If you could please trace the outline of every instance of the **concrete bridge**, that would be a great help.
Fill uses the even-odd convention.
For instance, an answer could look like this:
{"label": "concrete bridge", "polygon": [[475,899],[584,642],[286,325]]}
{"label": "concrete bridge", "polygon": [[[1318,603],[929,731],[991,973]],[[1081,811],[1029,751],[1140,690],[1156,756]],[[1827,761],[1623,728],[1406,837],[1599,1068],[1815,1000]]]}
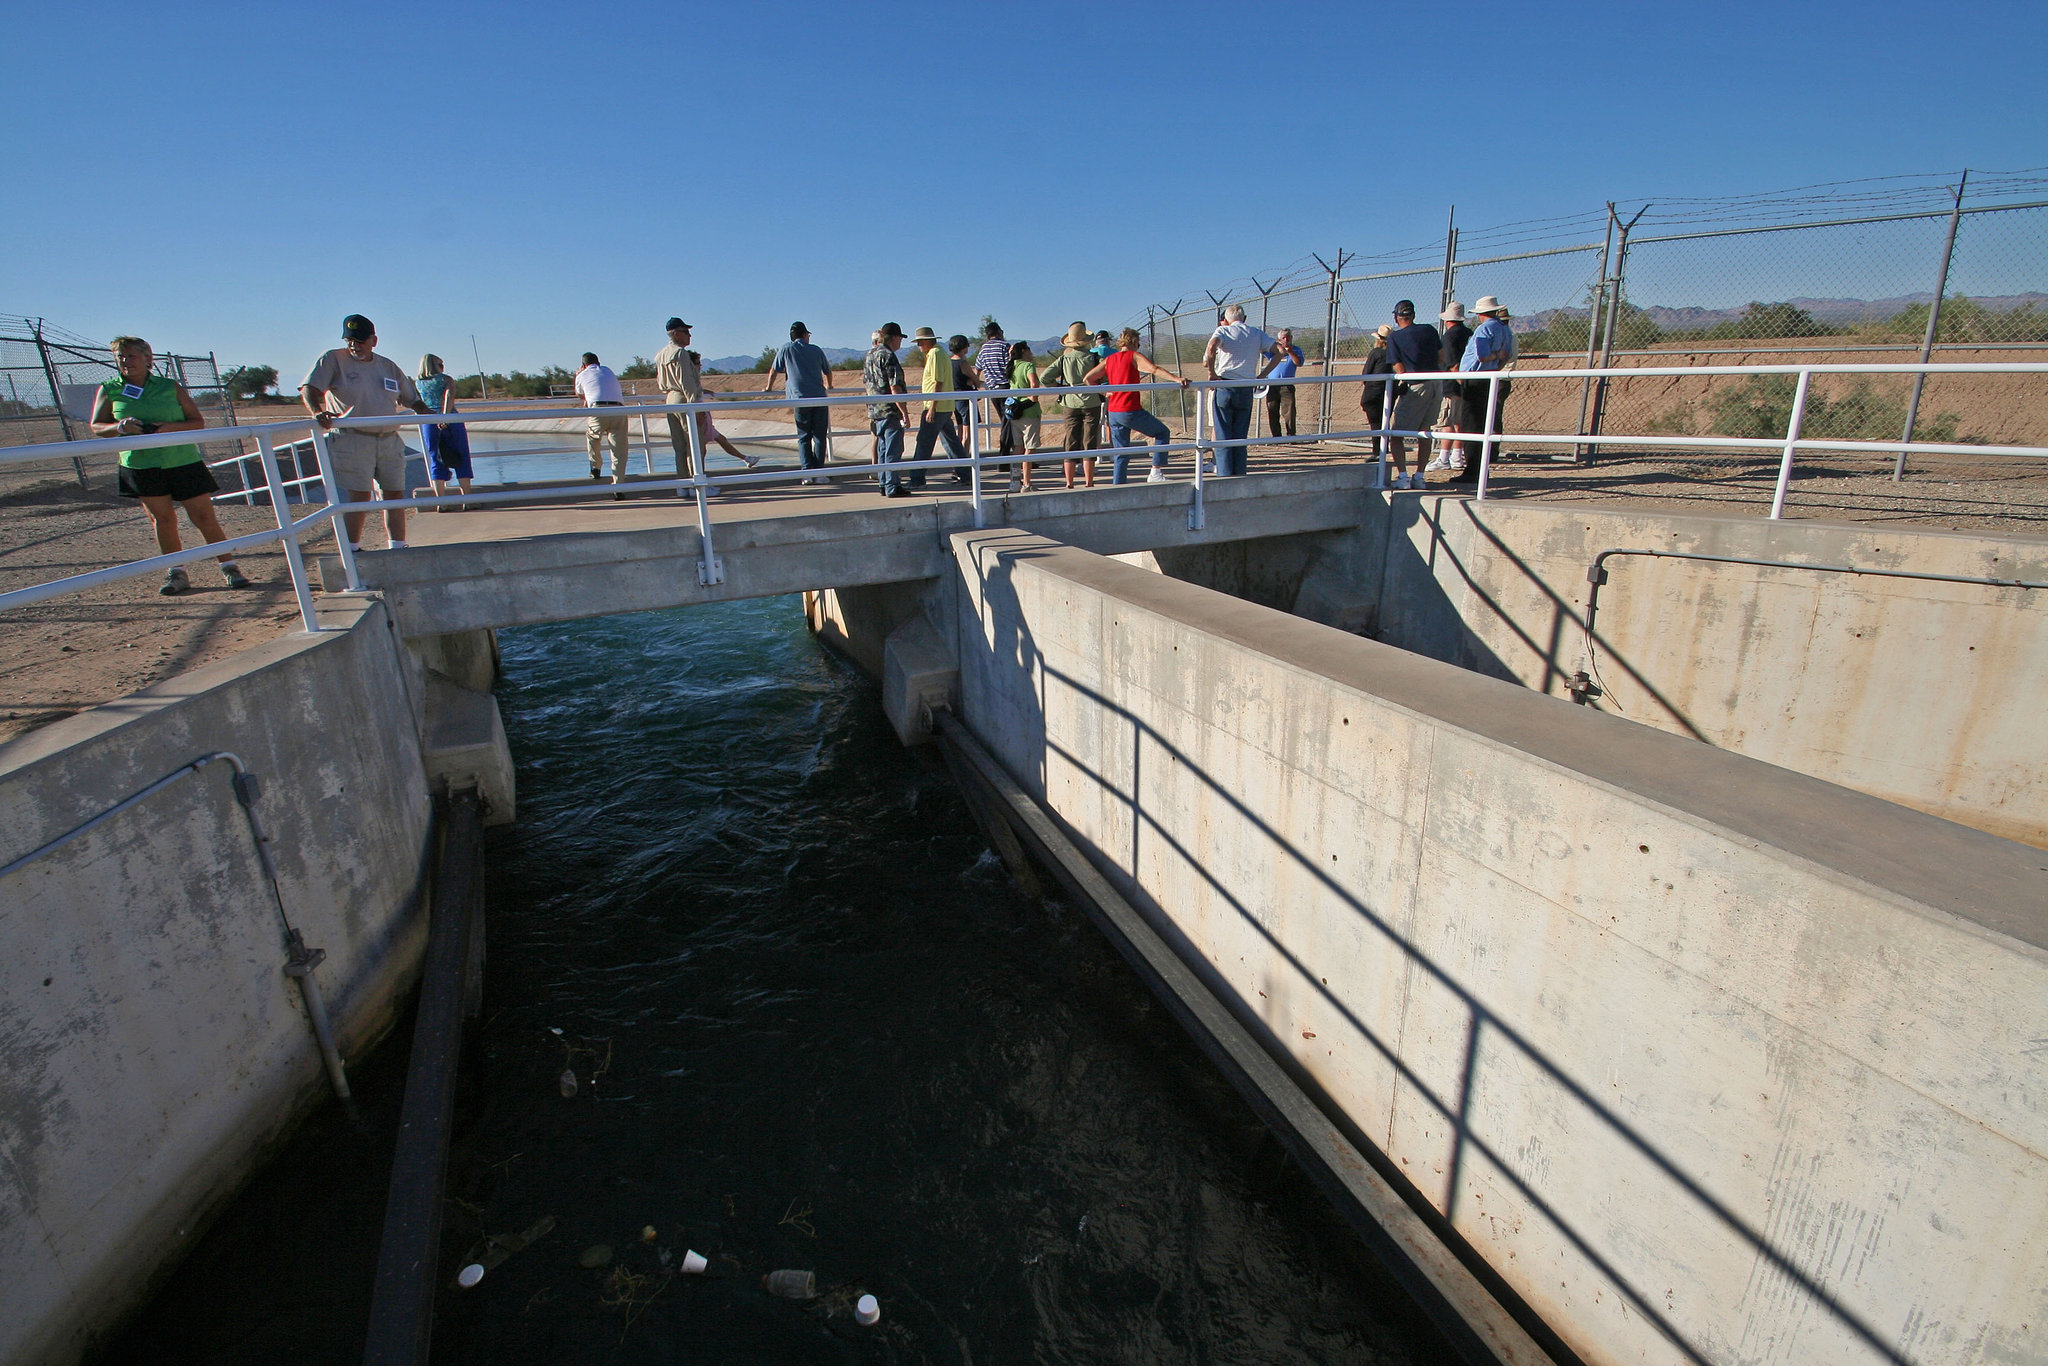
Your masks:
{"label": "concrete bridge", "polygon": [[[2048,730],[2033,691],[2048,662],[2048,602],[2048,545],[1972,535],[1373,492],[1360,465],[1214,481],[1193,530],[1185,483],[991,499],[981,528],[964,500],[821,491],[717,501],[711,575],[691,509],[670,499],[415,517],[413,550],[361,556],[363,591],[322,600],[335,630],[55,727],[0,768],[0,826],[16,845],[131,787],[145,757],[235,732],[273,780],[279,829],[354,833],[355,847],[285,860],[284,893],[342,961],[338,1008],[359,1043],[395,997],[391,957],[417,953],[416,877],[430,785],[477,779],[509,815],[514,781],[489,689],[494,627],[801,591],[813,628],[882,680],[884,705],[907,743],[950,733],[989,762],[969,779],[998,846],[1029,849],[1102,906],[1149,981],[1176,980],[1225,1067],[1252,1076],[1335,1190],[1363,1207],[1423,1296],[1457,1315],[1469,1350],[1505,1361],[1966,1362],[2041,1360],[2048,1307]],[[24,1185],[41,1226],[65,1229],[63,1258],[0,1246],[42,1312],[115,1283],[120,1257],[85,1250],[149,1242],[164,1211],[49,1182]],[[275,1086],[284,1109],[319,1081],[298,1020],[251,984],[232,1027],[198,952],[165,955],[163,1050],[196,1059],[230,1026],[295,1059]],[[209,811],[197,789],[104,846],[85,841],[61,866],[65,898],[115,904],[140,850],[173,867]],[[157,1103],[146,1084],[26,1105],[16,1167],[79,1130],[116,1146]],[[168,1147],[251,1157],[263,1136],[202,1115]],[[44,1002],[45,961],[0,965],[0,1000]],[[340,717],[358,740],[391,727],[394,743],[308,750],[294,738]],[[1589,573],[1614,549],[1601,609],[1590,630]],[[102,1034],[138,1027],[100,1004]]]}

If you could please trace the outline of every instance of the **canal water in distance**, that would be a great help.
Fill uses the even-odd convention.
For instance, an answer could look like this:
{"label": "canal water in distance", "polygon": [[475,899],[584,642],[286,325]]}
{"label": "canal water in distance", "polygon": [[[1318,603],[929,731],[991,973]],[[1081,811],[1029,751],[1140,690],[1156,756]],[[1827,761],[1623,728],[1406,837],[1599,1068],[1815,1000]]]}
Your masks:
{"label": "canal water in distance", "polygon": [[[1440,1362],[1452,1356],[1440,1338],[1078,909],[1022,895],[987,849],[941,763],[897,745],[872,686],[810,639],[793,598],[507,630],[499,696],[519,772],[519,823],[490,833],[487,870],[488,959],[483,1016],[465,1058],[433,1349],[436,1364],[611,1363]],[[405,1033],[357,1070],[370,1135],[353,1134],[329,1106],[254,1184],[110,1355],[118,1362],[358,1362],[405,1053]],[[519,1234],[551,1217],[554,1227],[463,1291],[451,1279],[489,1235]],[[794,1302],[764,1293],[760,1278],[780,1268],[815,1272],[818,1298]],[[850,1306],[864,1292],[880,1299],[881,1323],[858,1327]],[[709,1259],[704,1275],[676,1274],[690,1249]]]}

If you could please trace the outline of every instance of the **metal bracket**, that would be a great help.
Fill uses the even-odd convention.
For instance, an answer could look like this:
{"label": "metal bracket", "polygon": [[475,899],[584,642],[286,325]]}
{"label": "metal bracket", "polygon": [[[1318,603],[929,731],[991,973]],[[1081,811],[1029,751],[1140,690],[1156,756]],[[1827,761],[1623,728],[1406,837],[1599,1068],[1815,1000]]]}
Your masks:
{"label": "metal bracket", "polygon": [[722,559],[713,555],[707,560],[700,560],[698,567],[698,578],[701,586],[715,586],[725,583],[725,574]]}
{"label": "metal bracket", "polygon": [[301,932],[294,928],[288,935],[290,952],[283,970],[288,977],[299,979],[306,978],[325,961],[324,949],[306,947]]}
{"label": "metal bracket", "polygon": [[[1187,517],[1187,528],[1191,531],[1200,531],[1205,529],[1206,522],[1205,509],[1205,500],[1201,489],[1196,488],[1192,495]],[[1197,459],[1201,459],[1201,454],[1198,450]]]}

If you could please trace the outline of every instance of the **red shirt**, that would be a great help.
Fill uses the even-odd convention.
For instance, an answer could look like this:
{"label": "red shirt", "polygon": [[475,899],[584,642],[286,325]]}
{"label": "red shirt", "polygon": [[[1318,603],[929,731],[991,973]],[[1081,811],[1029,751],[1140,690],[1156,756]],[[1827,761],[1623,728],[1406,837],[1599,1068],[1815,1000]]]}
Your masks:
{"label": "red shirt", "polygon": [[[1139,383],[1142,378],[1137,368],[1135,351],[1117,350],[1105,359],[1106,374],[1105,382],[1112,385]],[[1134,412],[1142,409],[1142,395],[1135,392],[1117,392],[1107,396],[1106,410],[1110,412]]]}

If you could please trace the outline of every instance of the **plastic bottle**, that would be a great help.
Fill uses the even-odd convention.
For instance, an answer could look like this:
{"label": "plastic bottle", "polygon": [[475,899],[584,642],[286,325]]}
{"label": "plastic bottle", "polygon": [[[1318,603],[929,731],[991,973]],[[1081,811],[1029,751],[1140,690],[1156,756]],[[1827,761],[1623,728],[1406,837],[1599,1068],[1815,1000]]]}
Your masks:
{"label": "plastic bottle", "polygon": [[881,1316],[878,1300],[871,1294],[862,1294],[855,1305],[855,1320],[863,1326],[871,1326],[877,1323]]}
{"label": "plastic bottle", "polygon": [[808,1300],[816,1297],[815,1272],[800,1270],[778,1270],[762,1277],[762,1287],[772,1295],[797,1300]]}

